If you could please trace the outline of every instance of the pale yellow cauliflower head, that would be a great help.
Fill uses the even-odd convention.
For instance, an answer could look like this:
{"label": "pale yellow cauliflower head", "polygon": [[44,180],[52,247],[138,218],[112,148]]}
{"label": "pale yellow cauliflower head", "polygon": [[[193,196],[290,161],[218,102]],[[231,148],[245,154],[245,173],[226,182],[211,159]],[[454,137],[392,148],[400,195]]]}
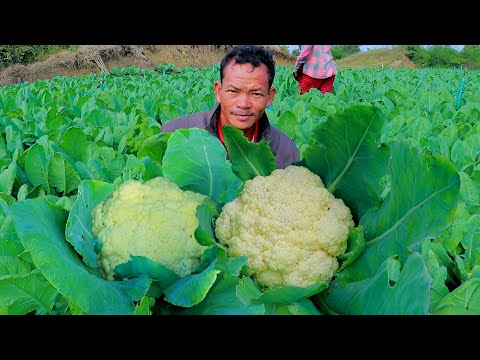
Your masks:
{"label": "pale yellow cauliflower head", "polygon": [[325,188],[321,178],[305,167],[291,165],[285,169],[276,169],[268,176],[258,176],[245,182],[244,188],[238,197],[224,206],[216,222],[215,232],[219,242],[227,246],[227,254],[232,257],[237,256],[248,256],[248,273],[260,284],[270,288],[286,285],[305,287],[319,282],[326,283],[330,282],[339,266],[337,257],[346,251],[348,235],[354,224],[350,210],[341,199],[337,199]]}
{"label": "pale yellow cauliflower head", "polygon": [[207,247],[200,245],[193,235],[199,224],[196,214],[197,207],[205,200],[205,195],[189,191],[184,191],[171,181],[162,177],[156,177],[144,183],[138,180],[129,180],[124,183],[105,200],[98,204],[92,211],[92,232],[101,245],[101,250],[97,257],[99,269],[107,279],[113,280],[114,268],[118,265],[129,261],[131,256],[144,256],[165,266],[181,277],[188,275],[199,265],[201,256]]}

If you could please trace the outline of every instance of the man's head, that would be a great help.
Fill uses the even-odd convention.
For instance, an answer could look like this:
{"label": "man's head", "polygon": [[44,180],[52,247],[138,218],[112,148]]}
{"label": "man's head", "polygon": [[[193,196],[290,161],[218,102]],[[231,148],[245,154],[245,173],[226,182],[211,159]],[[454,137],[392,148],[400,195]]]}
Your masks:
{"label": "man's head", "polygon": [[215,94],[217,101],[221,104],[220,121],[222,125],[230,125],[245,131],[251,128],[262,116],[266,107],[270,105],[273,101],[276,89],[272,87],[275,74],[275,62],[272,53],[263,47],[254,45],[240,45],[235,47],[225,55],[220,64],[220,82],[215,82],[214,87]]}

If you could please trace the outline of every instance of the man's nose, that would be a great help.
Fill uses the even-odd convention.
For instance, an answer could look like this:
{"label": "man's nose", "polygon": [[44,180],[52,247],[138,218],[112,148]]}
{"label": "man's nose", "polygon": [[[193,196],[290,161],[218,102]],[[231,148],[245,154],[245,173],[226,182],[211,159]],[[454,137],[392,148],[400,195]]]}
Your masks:
{"label": "man's nose", "polygon": [[237,99],[237,106],[244,108],[250,108],[252,103],[250,97],[250,95],[245,93],[240,93]]}

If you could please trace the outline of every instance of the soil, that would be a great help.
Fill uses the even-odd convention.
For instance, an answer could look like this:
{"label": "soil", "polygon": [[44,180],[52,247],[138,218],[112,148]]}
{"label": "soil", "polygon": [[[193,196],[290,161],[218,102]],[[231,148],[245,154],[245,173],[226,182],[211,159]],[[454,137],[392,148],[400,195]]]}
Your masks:
{"label": "soil", "polygon": [[[53,55],[46,60],[27,65],[16,64],[5,68],[0,71],[0,86],[5,86],[26,81],[30,83],[40,80],[48,80],[55,76],[79,77],[93,73],[100,74],[102,68],[108,71],[116,67],[120,68],[134,66],[139,68],[152,69],[156,66],[168,64],[173,64],[176,68],[191,67],[203,68],[220,63],[222,58],[233,45],[81,45],[76,52],[64,51]],[[274,53],[276,63],[283,66],[294,65],[295,57],[277,46],[264,45]]]}

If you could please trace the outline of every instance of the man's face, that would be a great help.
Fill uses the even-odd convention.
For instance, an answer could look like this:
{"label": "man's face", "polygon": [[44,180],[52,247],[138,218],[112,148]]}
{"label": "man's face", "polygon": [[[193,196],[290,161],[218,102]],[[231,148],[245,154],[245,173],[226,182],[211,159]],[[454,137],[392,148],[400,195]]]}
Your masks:
{"label": "man's face", "polygon": [[242,130],[249,129],[260,119],[264,112],[265,108],[269,106],[273,101],[275,93],[275,88],[268,89],[268,68],[263,64],[257,68],[250,64],[237,64],[233,59],[224,69],[222,84],[221,82],[215,82],[214,87],[215,95],[217,100],[221,105],[220,121],[222,125],[230,125]]}

